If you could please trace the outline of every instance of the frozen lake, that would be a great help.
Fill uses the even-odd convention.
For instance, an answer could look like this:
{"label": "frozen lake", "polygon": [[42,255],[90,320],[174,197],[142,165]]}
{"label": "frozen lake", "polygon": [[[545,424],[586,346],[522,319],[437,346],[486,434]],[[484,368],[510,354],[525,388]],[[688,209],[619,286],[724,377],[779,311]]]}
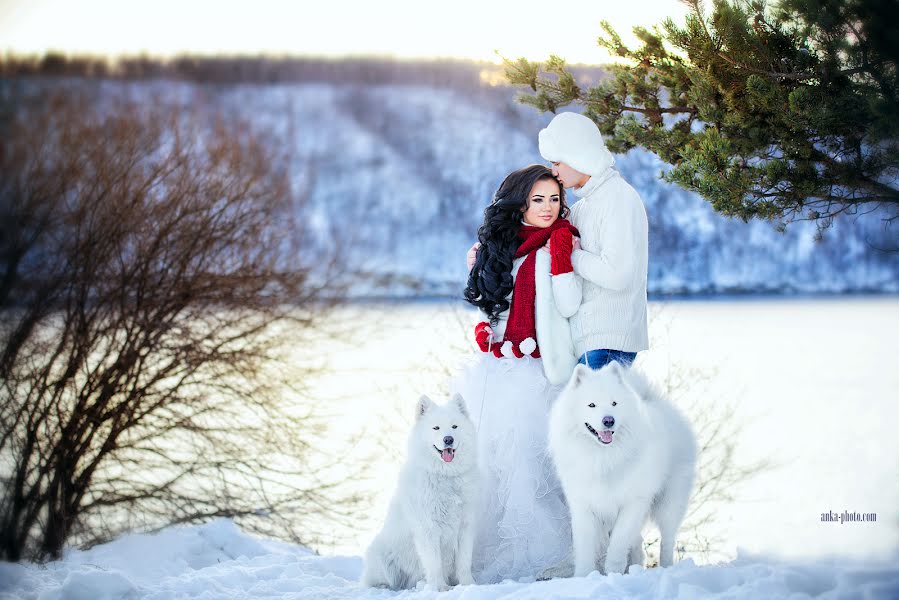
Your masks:
{"label": "frozen lake", "polygon": [[[688,411],[710,411],[736,429],[733,457],[736,465],[768,464],[739,485],[726,487],[731,498],[708,505],[715,519],[699,529],[703,536],[715,540],[709,560],[734,556],[738,548],[788,557],[828,555],[881,558],[899,549],[899,356],[899,297],[855,297],[851,298],[700,300],[651,302],[650,311],[651,349],[638,357],[638,364],[658,382],[683,380],[675,400]],[[442,402],[447,378],[474,349],[469,335],[478,315],[460,301],[358,306],[342,311],[338,321],[347,326],[349,343],[338,343],[325,355],[333,373],[318,382],[316,394],[324,401],[335,401],[342,431],[367,431],[382,449],[369,459],[368,474],[378,497],[367,522],[351,540],[333,550],[359,554],[381,522],[405,448],[405,431],[418,395],[425,392]],[[822,522],[822,513],[876,513],[876,522]]]}

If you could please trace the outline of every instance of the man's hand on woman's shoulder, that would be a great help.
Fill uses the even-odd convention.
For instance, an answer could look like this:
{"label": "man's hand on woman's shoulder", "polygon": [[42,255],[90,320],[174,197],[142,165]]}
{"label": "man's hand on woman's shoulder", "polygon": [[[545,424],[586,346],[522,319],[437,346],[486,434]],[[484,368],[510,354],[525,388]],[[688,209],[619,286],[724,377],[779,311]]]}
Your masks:
{"label": "man's hand on woman's shoulder", "polygon": [[466,257],[468,270],[471,271],[475,263],[477,251],[480,246],[480,242],[476,242],[469,250]]}

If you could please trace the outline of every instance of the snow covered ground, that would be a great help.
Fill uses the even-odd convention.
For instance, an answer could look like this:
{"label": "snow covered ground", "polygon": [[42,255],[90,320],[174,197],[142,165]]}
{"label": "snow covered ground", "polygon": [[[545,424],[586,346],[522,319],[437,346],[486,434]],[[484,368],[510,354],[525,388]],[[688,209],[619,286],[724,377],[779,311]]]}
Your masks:
{"label": "snow covered ground", "polygon": [[[899,485],[896,394],[899,384],[894,345],[899,335],[899,299],[877,297],[831,300],[697,301],[650,304],[654,348],[638,359],[662,375],[669,356],[679,359],[687,369],[715,369],[715,379],[699,391],[713,403],[733,401],[738,421],[746,423],[737,452],[738,463],[771,456],[778,464],[734,492],[736,500],[715,505],[716,519],[703,534],[722,538],[718,553],[737,557],[724,563],[696,565],[690,558],[669,569],[654,569],[618,576],[459,588],[449,592],[364,590],[355,583],[362,565],[359,556],[318,556],[299,546],[246,536],[230,520],[168,530],[156,535],[131,535],[88,551],[69,551],[62,561],[40,565],[0,565],[0,599],[66,600],[215,598],[368,599],[409,599],[666,598],[794,599],[820,598],[899,599]],[[416,328],[396,328],[392,336],[371,336],[369,342],[333,353],[330,377],[341,382],[344,426],[354,428],[366,421],[388,424],[394,401],[407,413],[418,393],[439,394],[440,378],[427,368],[450,364],[456,337],[468,341],[451,304],[424,303],[368,309],[368,322],[428,323],[433,342],[425,361],[408,349],[418,349]],[[357,555],[381,519],[393,487],[382,484],[395,478],[396,458],[389,456],[371,468],[372,478],[384,491],[356,522],[357,536],[339,551]],[[877,513],[877,523],[823,523],[819,515],[828,509]],[[341,365],[368,369],[361,372],[336,369]],[[851,418],[851,435],[847,438],[847,416]]]}
{"label": "snow covered ground", "polygon": [[899,555],[877,564],[831,559],[809,562],[777,560],[769,557],[742,555],[730,563],[698,566],[688,559],[668,569],[639,569],[626,575],[602,576],[595,572],[588,577],[540,582],[505,582],[497,585],[458,587],[442,594],[422,589],[399,592],[361,588],[356,581],[362,568],[360,556],[318,556],[300,546],[252,537],[239,530],[231,520],[218,520],[199,526],[170,528],[154,535],[129,535],[87,551],[69,550],[62,560],[44,565],[0,563],[0,598],[53,600],[200,599],[288,599],[401,598],[423,600],[431,598],[477,600],[556,598],[602,599],[655,598],[803,599],[808,598],[873,599],[899,598]]}

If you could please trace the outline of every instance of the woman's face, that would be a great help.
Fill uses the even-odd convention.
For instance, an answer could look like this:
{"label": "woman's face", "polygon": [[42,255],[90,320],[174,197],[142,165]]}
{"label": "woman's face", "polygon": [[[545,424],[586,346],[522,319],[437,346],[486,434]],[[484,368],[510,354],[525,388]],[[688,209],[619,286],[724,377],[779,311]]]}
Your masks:
{"label": "woman's face", "polygon": [[547,178],[536,181],[530,192],[527,205],[523,212],[523,219],[526,224],[541,228],[546,228],[553,224],[559,217],[561,205],[559,184],[555,180]]}

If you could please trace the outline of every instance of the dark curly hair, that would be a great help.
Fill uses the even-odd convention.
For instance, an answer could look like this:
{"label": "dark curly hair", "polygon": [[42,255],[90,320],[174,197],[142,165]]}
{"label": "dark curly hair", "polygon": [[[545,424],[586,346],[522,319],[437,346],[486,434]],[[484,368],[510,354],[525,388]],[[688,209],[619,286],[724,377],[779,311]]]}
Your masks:
{"label": "dark curly hair", "polygon": [[[515,253],[520,245],[518,235],[524,211],[529,207],[529,197],[534,184],[545,179],[556,181],[550,168],[535,164],[510,173],[503,181],[494,196],[494,201],[484,210],[484,222],[478,230],[479,247],[474,265],[470,272],[464,295],[465,300],[487,314],[491,325],[497,325],[499,315],[510,307],[509,296],[513,289],[512,267]],[[559,218],[567,218],[569,211],[565,203],[564,189],[559,185],[560,205]]]}

